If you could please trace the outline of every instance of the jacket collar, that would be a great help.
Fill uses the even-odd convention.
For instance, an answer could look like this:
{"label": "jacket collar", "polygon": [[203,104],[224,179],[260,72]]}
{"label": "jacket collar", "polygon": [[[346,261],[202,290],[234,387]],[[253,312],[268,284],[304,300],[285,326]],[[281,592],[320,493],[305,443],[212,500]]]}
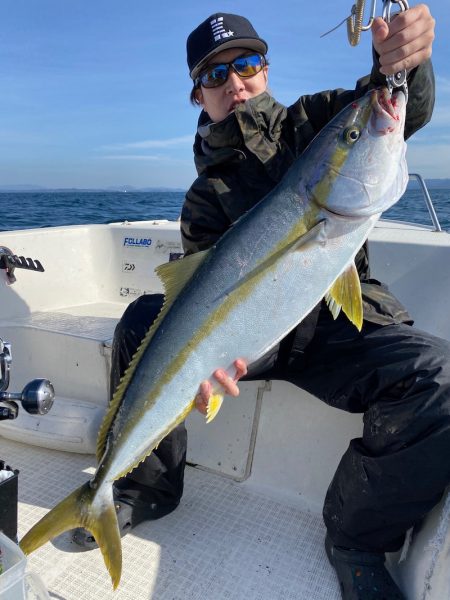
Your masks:
{"label": "jacket collar", "polygon": [[204,110],[200,115],[198,128],[194,146],[194,154],[197,170],[200,175],[207,167],[219,164],[235,158],[248,150],[254,154],[263,162],[269,160],[276,151],[276,142],[280,135],[282,121],[286,114],[286,108],[266,92],[263,93],[241,104],[223,120],[217,123],[211,122]]}

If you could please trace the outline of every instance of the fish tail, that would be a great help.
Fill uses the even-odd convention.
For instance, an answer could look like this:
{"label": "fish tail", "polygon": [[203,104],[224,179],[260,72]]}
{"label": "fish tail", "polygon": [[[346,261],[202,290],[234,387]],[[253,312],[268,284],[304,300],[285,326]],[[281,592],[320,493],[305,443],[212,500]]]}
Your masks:
{"label": "fish tail", "polygon": [[108,494],[102,494],[101,500],[95,497],[98,491],[87,482],[73,492],[57,505],[29,530],[20,542],[20,547],[25,554],[29,554],[50,540],[68,530],[78,527],[84,527],[92,533],[101,550],[105,564],[110,574],[114,589],[116,589],[120,581],[122,565],[121,541],[111,486]]}

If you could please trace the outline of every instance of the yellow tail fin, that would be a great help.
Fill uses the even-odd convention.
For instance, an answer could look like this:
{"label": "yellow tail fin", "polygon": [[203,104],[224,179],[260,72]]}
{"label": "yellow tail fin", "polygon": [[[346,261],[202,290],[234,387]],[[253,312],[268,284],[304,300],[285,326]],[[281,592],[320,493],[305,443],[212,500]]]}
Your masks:
{"label": "yellow tail fin", "polygon": [[101,502],[94,502],[96,491],[88,482],[72,493],[55,507],[27,532],[19,544],[24,554],[29,554],[51,539],[72,528],[83,527],[90,531],[99,545],[107,568],[110,574],[114,589],[116,589],[120,581],[122,565],[121,541],[111,487],[110,502],[103,496]]}

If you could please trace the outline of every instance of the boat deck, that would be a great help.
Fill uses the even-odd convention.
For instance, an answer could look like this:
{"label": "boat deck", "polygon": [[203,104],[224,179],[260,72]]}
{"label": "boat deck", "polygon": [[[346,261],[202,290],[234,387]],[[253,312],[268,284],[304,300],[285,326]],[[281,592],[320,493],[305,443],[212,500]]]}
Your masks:
{"label": "boat deck", "polygon": [[[321,402],[287,382],[241,382],[239,399],[224,402],[219,417],[206,427],[200,414],[190,414],[187,420],[189,434],[188,457],[193,466],[187,467],[185,493],[178,510],[159,521],[144,523],[123,539],[123,572],[119,589],[114,593],[99,550],[80,552],[67,533],[30,555],[27,568],[41,576],[53,600],[107,599],[160,600],[339,600],[339,588],[322,546],[325,532],[320,512],[325,493],[339,460],[351,439],[361,436],[361,415],[344,413]],[[17,392],[34,377],[46,377],[54,384],[57,396],[50,414],[35,417],[21,410],[18,419],[1,423],[0,458],[19,471],[19,537],[51,508],[90,476],[95,466],[94,452],[98,427],[108,403],[111,339],[115,324],[129,302],[140,294],[162,291],[153,268],[180,252],[179,223],[144,222],[42,229],[4,232],[3,243],[20,255],[37,257],[46,267],[45,273],[19,273],[15,285],[1,287],[0,337],[12,344],[14,361],[9,391]],[[450,340],[449,314],[450,276],[436,277],[436,265],[449,266],[450,235],[413,225],[382,222],[374,230],[369,241],[373,276],[385,282],[410,311],[417,327]],[[450,496],[446,495],[418,530],[414,530],[400,556],[387,557],[394,574],[409,600],[450,600],[448,565],[450,550]],[[125,244],[128,237],[153,239],[152,245],[140,250]]]}
{"label": "boat deck", "polygon": [[[99,550],[80,552],[67,533],[42,547],[28,558],[28,568],[41,576],[52,598],[60,600],[91,600],[95,598],[121,600],[186,600],[190,599],[207,600],[338,600],[340,596],[336,579],[324,552],[323,541],[325,531],[320,514],[305,511],[254,492],[230,479],[189,466],[186,470],[185,493],[178,510],[158,521],[142,523],[122,540],[123,556],[123,573],[118,590],[114,592]],[[1,438],[0,445],[2,458],[19,470],[19,538],[52,507],[89,476],[93,472],[95,461],[94,456],[69,453],[29,446]]]}

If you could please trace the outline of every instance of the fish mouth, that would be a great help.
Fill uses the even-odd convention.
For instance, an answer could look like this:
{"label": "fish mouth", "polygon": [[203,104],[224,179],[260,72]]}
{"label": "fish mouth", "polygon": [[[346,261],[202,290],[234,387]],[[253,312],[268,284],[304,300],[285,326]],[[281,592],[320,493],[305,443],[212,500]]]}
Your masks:
{"label": "fish mouth", "polygon": [[372,117],[370,121],[370,133],[377,135],[384,135],[394,132],[400,128],[403,124],[406,105],[406,97],[402,89],[398,88],[391,94],[387,88],[383,87],[373,91],[371,100],[371,104],[373,111]]}

